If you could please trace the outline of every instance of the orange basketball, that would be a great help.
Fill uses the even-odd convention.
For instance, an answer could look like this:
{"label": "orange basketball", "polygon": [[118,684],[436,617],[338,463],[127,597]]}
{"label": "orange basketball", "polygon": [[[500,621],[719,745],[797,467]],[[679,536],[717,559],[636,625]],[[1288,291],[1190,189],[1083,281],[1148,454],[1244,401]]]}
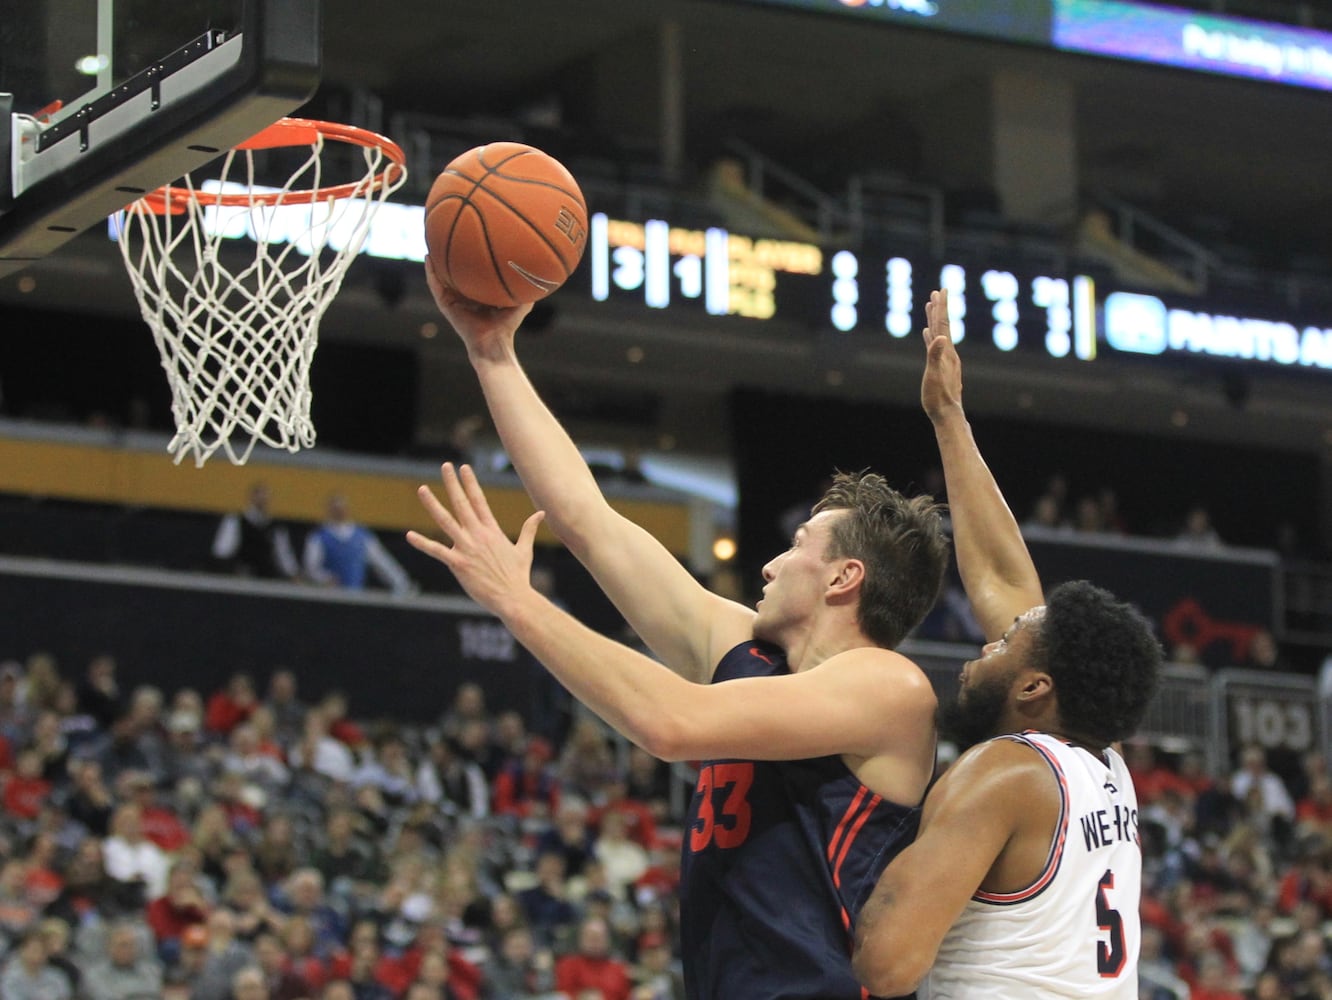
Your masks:
{"label": "orange basketball", "polygon": [[574,271],[585,249],[588,219],[585,200],[574,178],[562,164],[541,150],[517,142],[496,142],[470,149],[450,162],[433,183],[425,207],[425,236],[432,266],[440,280],[471,300],[485,305],[506,307],[536,301],[558,289]]}

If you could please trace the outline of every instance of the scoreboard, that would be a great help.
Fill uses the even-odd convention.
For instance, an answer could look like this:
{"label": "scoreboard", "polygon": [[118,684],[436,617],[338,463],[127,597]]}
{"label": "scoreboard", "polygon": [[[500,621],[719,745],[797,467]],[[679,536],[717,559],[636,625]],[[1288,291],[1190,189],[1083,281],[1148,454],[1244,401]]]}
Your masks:
{"label": "scoreboard", "polygon": [[980,342],[1000,352],[1028,352],[1071,363],[1095,361],[1098,356],[1176,356],[1242,362],[1277,369],[1332,372],[1332,315],[1302,318],[1245,310],[1210,311],[1195,299],[1109,286],[1091,274],[1042,272],[993,261],[942,260],[908,249],[825,248],[809,243],[742,236],[721,228],[689,229],[661,220],[634,222],[597,213],[590,219],[586,286],[594,302],[635,302],[653,311],[741,318],[758,322],[781,320],[862,337],[907,338],[923,325],[923,304],[932,289],[948,289],[953,338]]}

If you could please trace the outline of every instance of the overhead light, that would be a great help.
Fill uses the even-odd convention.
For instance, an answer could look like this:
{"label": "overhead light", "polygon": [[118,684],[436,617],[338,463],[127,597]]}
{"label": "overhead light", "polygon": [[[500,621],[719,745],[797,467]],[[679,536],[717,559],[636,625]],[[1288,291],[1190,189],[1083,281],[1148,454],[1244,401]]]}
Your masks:
{"label": "overhead light", "polygon": [[75,70],[82,75],[96,76],[110,67],[110,57],[104,54],[82,56],[75,63]]}
{"label": "overhead light", "polygon": [[714,541],[712,550],[714,556],[718,561],[725,562],[729,561],[735,557],[737,550],[736,541],[728,536],[724,535],[719,537]]}

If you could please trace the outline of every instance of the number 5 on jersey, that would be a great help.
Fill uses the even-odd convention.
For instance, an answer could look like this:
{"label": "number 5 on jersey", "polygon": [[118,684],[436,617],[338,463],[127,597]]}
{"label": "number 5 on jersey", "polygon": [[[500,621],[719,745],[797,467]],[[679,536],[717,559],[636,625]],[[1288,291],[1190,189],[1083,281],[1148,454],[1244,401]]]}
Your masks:
{"label": "number 5 on jersey", "polygon": [[690,850],[696,853],[702,851],[713,841],[720,848],[727,849],[741,846],[749,834],[752,817],[748,794],[753,782],[754,766],[749,762],[709,764],[700,770],[695,794],[699,801],[697,818],[690,832]]}

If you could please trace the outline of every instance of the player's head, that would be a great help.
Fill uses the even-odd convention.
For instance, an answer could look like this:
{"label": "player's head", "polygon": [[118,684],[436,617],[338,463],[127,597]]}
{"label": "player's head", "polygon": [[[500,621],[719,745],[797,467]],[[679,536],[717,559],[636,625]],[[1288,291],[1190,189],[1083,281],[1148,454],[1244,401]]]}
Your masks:
{"label": "player's head", "polygon": [[869,472],[839,473],[812,511],[815,516],[826,511],[845,511],[831,526],[826,554],[829,559],[849,558],[861,561],[866,571],[860,593],[858,619],[863,633],[882,648],[895,648],[932,608],[941,588],[949,557],[949,544],[944,530],[940,506],[929,496],[908,497],[889,486],[882,476]]}
{"label": "player's head", "polygon": [[[980,659],[967,663],[958,697],[940,709],[940,729],[965,745],[1005,732],[1026,728],[1052,728],[1098,747],[1131,737],[1138,726],[1158,684],[1163,652],[1148,623],[1137,610],[1084,580],[1062,584],[1050,593],[1046,604],[1021,614],[1000,640],[987,644]],[[1038,683],[1040,676],[1050,679],[1046,689]]]}
{"label": "player's head", "polygon": [[1035,645],[1035,659],[1053,678],[1062,726],[1071,732],[1108,744],[1126,739],[1135,732],[1158,685],[1163,653],[1149,623],[1135,608],[1086,581],[1073,581],[1056,587],[1049,595]]}

